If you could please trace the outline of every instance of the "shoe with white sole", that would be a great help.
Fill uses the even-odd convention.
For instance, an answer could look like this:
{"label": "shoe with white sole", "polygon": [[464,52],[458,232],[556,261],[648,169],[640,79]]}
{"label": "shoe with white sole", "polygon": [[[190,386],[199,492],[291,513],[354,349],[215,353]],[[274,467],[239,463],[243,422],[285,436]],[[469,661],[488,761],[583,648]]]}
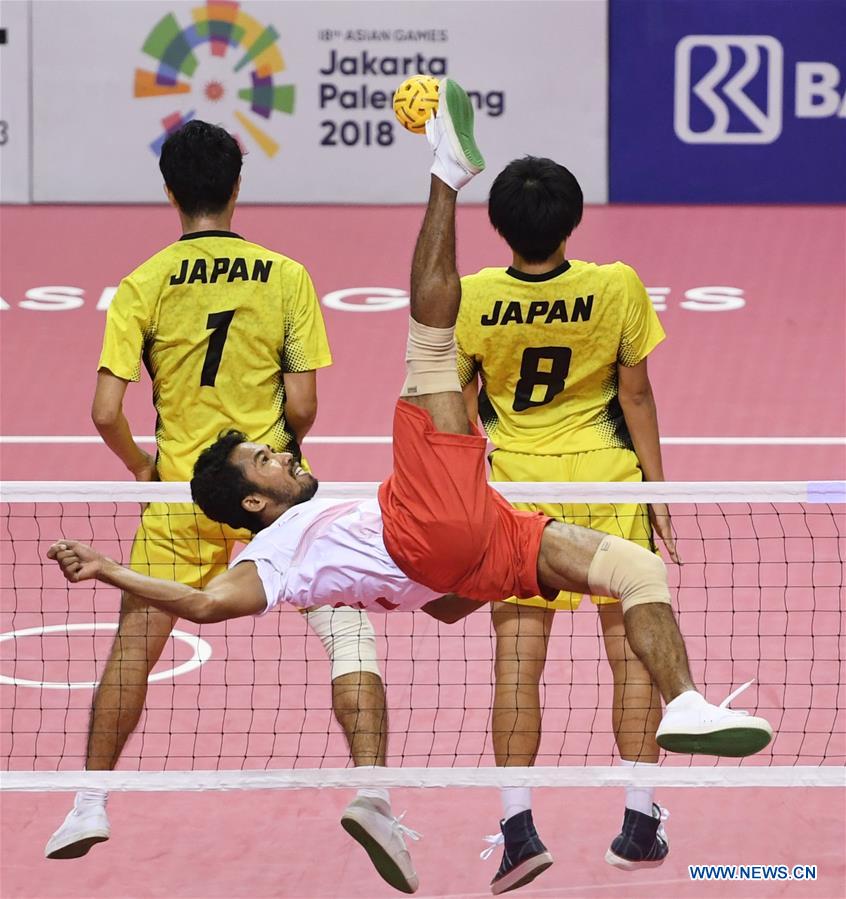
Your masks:
{"label": "shoe with white sole", "polygon": [[633,870],[661,866],[670,850],[663,823],[669,816],[668,812],[653,802],[652,815],[647,815],[626,807],[621,833],[613,841],[605,856],[606,863],[623,870]]}
{"label": "shoe with white sole", "polygon": [[474,112],[472,103],[463,88],[452,79],[444,78],[439,83],[438,113],[427,120],[425,128],[427,138],[435,154],[435,161],[431,170],[436,177],[457,191],[485,168],[485,161],[475,141],[474,132]]}
{"label": "shoe with white sole", "polygon": [[656,740],[659,746],[671,752],[734,757],[744,757],[760,751],[770,743],[774,732],[766,719],[751,715],[747,712],[728,708],[728,704],[753,682],[750,681],[735,691],[718,706],[710,704],[699,694],[694,691],[685,692],[668,704],[657,731]]}
{"label": "shoe with white sole", "polygon": [[105,806],[103,803],[80,802],[78,798],[73,808],[57,831],[52,835],[45,848],[45,857],[52,859],[68,859],[85,856],[94,844],[109,840],[110,828]]}
{"label": "shoe with white sole", "polygon": [[404,835],[416,840],[420,839],[420,834],[401,824],[402,815],[395,819],[388,803],[376,798],[358,797],[348,805],[341,819],[342,826],[365,850],[377,871],[386,882],[399,891],[410,894],[416,892],[419,884],[410,855],[404,841]]}

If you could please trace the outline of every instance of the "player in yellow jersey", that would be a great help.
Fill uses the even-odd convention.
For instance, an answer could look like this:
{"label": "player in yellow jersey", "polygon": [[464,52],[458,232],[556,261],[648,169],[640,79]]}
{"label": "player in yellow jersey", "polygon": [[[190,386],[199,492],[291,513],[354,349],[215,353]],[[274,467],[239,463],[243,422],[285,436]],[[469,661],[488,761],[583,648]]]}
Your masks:
{"label": "player in yellow jersey", "polygon": [[[636,271],[621,262],[603,265],[566,259],[566,241],[582,217],[583,199],[577,180],[567,169],[548,159],[528,157],[510,163],[495,180],[489,198],[489,220],[513,251],[510,268],[488,268],[462,279],[462,301],[456,330],[460,374],[471,419],[478,414],[495,448],[490,458],[493,481],[660,481],[663,475],[656,411],[647,371],[647,356],[666,336]],[[539,597],[497,606],[492,613],[497,637],[493,742],[498,765],[533,765],[542,733],[539,687],[555,610],[575,610],[583,597],[563,592],[550,603]],[[613,725],[622,765],[655,764],[659,758],[655,734],[661,715],[660,697],[645,668],[627,643],[620,603],[607,597],[592,597],[599,612],[606,652],[614,676]],[[527,506],[561,520],[616,534],[653,549],[652,528],[660,535],[672,560],[677,560],[666,507],[540,504]],[[623,829],[606,854],[606,861],[624,869],[659,865],[669,850],[651,790],[631,787],[627,789]],[[533,834],[529,789],[503,789],[505,847],[528,827]]]}
{"label": "player in yellow jersey", "polygon": [[[179,214],[183,235],[123,279],[108,312],[92,416],[103,439],[137,480],[188,481],[200,450],[233,423],[260,442],[300,457],[299,444],[313,423],[317,411],[316,370],[332,363],[318,300],[308,272],[300,263],[248,241],[230,230],[240,183],[242,155],[238,144],[224,129],[194,120],[165,140],[159,162],[169,199]],[[93,702],[86,762],[87,770],[112,770],[139,719],[145,699],[148,674],[158,660],[177,619],[125,593],[116,638]],[[357,765],[383,765],[386,745],[385,696],[377,662],[374,631],[365,613],[350,607],[309,611],[308,622],[323,642],[332,663],[332,704]],[[236,541],[248,542],[251,535],[208,520],[195,506],[152,503],[145,510],[130,553],[132,569],[200,588],[226,568]],[[73,810],[45,848],[49,858],[77,858],[109,836],[105,791],[79,792]],[[128,383],[139,379],[142,360],[151,375],[157,420],[155,460],[136,445],[121,407]],[[386,819],[392,821],[387,790],[363,790],[347,810],[366,833],[370,822],[381,834]],[[375,863],[384,847],[364,843]]]}

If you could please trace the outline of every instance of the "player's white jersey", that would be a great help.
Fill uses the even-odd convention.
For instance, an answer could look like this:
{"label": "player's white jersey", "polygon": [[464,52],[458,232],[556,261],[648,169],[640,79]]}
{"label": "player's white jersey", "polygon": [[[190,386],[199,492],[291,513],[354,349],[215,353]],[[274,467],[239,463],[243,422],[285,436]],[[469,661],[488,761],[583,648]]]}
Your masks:
{"label": "player's white jersey", "polygon": [[265,613],[282,602],[302,609],[326,605],[349,606],[377,611],[418,609],[440,595],[407,577],[392,560],[384,545],[381,510],[376,499],[354,501],[316,498],[291,508],[272,524],[260,532],[229,566],[253,560],[263,584],[267,601]]}

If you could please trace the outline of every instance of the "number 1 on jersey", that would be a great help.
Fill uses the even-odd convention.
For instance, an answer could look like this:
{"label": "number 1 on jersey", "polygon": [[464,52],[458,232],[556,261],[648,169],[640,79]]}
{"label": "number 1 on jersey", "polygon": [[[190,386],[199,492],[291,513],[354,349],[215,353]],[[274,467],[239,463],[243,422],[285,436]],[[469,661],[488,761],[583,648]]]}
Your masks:
{"label": "number 1 on jersey", "polygon": [[[524,350],[521,362],[520,377],[516,386],[512,409],[517,412],[547,404],[563,391],[571,363],[572,351],[569,347],[529,347]],[[544,395],[539,399],[534,399],[535,387],[545,387]],[[541,363],[546,363],[542,370]]]}
{"label": "number 1 on jersey", "polygon": [[208,314],[207,329],[212,331],[209,340],[201,375],[201,386],[214,386],[216,378],[221,361],[229,327],[236,311],[234,309]]}

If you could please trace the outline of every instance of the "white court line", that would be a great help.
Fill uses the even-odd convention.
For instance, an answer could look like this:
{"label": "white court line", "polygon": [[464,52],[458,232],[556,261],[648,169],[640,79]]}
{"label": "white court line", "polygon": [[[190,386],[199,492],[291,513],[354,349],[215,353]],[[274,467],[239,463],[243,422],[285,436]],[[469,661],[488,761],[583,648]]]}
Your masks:
{"label": "white court line", "polygon": [[[846,446],[846,436],[680,436],[660,438],[663,445],[696,446]],[[34,444],[103,444],[102,438],[95,435],[0,435],[0,444],[17,444],[21,445]],[[340,445],[391,444],[393,438],[389,435],[316,435],[307,437],[304,442],[308,444]],[[155,444],[154,436],[139,436],[134,439],[141,444]]]}
{"label": "white court line", "polygon": [[[186,643],[192,650],[191,658],[177,666],[149,675],[148,682],[154,682],[176,677],[201,667],[212,655],[212,647],[208,642],[197,636],[174,628],[171,632],[173,639]],[[83,631],[116,631],[118,627],[117,621],[116,622],[71,623],[25,628],[0,634],[0,643],[35,636],[78,632]],[[5,684],[43,689],[64,690],[91,689],[97,686],[97,681],[83,682],[69,682],[37,681],[0,674],[0,684]]]}

